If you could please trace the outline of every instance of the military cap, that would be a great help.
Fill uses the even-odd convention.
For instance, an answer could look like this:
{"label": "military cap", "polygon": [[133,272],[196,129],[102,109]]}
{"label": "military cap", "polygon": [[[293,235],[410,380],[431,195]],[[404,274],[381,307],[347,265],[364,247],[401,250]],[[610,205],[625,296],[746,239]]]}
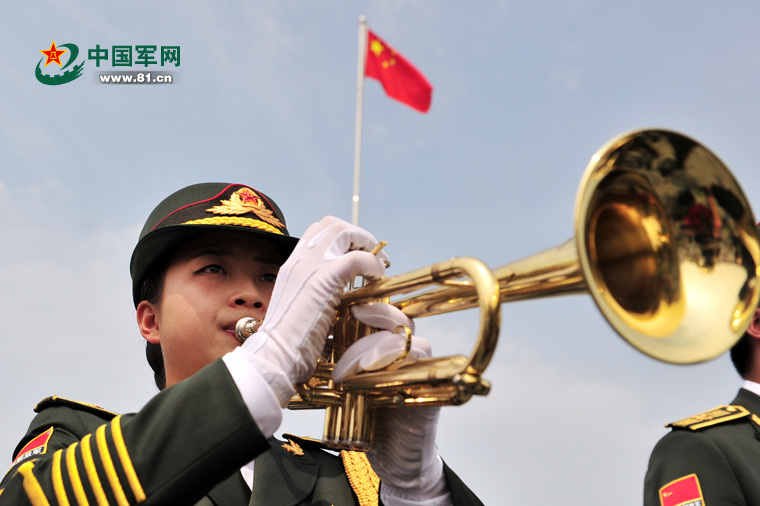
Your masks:
{"label": "military cap", "polygon": [[283,213],[274,201],[264,194],[246,185],[222,183],[202,183],[186,187],[174,193],[162,201],[150,214],[140,234],[138,242],[131,257],[130,267],[134,303],[137,307],[140,289],[146,276],[156,264],[164,260],[181,244],[198,235],[212,231],[231,230],[262,237],[272,244],[284,258],[288,257],[297,243],[299,238],[291,237],[287,229]]}

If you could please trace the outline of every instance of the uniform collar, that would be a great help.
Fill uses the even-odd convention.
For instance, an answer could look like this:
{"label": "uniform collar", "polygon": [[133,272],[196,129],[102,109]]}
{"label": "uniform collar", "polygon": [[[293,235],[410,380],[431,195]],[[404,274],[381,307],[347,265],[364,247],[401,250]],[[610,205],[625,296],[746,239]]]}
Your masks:
{"label": "uniform collar", "polygon": [[757,383],[749,380],[744,380],[742,386],[742,388],[749,391],[754,393],[759,396],[760,396],[760,384]]}
{"label": "uniform collar", "polygon": [[736,398],[732,402],[731,404],[743,406],[751,412],[755,414],[760,414],[760,392],[760,387],[757,383],[745,381]]}
{"label": "uniform collar", "polygon": [[271,437],[269,441],[272,446],[271,450],[262,454],[255,459],[254,474],[254,481],[250,504],[264,504],[274,506],[291,506],[299,504],[310,494],[315,487],[319,470],[319,465],[310,455],[308,451],[301,455],[295,455],[282,448],[283,443]]}
{"label": "uniform collar", "polygon": [[[215,486],[207,495],[207,499],[211,499],[211,504],[216,505],[241,505],[248,504],[250,497],[250,491],[240,472],[235,472],[229,477]],[[200,501],[199,505],[205,505],[209,502]]]}

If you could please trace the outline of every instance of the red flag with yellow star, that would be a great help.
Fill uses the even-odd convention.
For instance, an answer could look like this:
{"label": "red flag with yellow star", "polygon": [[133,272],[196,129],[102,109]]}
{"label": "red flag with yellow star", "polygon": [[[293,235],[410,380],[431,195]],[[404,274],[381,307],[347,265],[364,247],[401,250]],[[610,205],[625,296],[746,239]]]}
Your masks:
{"label": "red flag with yellow star", "polygon": [[388,96],[397,100],[423,113],[429,110],[432,94],[432,87],[425,77],[406,59],[368,29],[368,43],[365,70],[365,76],[379,80]]}

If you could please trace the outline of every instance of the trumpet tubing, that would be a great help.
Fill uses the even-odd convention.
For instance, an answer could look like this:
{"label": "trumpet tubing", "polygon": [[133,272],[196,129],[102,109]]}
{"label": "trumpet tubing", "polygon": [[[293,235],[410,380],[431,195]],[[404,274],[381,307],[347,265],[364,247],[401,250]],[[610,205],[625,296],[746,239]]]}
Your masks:
{"label": "trumpet tubing", "polygon": [[[678,133],[661,130],[639,130],[612,139],[593,156],[583,176],[576,199],[575,236],[561,245],[493,270],[473,258],[457,258],[379,281],[343,294],[334,329],[329,358],[319,363],[313,379],[297,387],[299,393],[291,402],[290,409],[327,408],[322,442],[335,449],[366,450],[371,446],[373,429],[372,410],[383,407],[463,404],[473,395],[487,395],[490,385],[482,376],[496,348],[500,322],[500,303],[566,294],[589,293],[611,326],[632,346],[656,359],[672,363],[689,364],[712,359],[732,347],[749,325],[760,298],[757,281],[760,252],[754,217],[741,188],[723,163],[701,144]],[[332,369],[348,346],[373,330],[351,317],[350,306],[380,300],[390,301],[410,317],[417,318],[477,307],[482,315],[475,346],[469,357],[461,355],[395,363],[382,371],[362,373],[337,384],[331,378]]]}

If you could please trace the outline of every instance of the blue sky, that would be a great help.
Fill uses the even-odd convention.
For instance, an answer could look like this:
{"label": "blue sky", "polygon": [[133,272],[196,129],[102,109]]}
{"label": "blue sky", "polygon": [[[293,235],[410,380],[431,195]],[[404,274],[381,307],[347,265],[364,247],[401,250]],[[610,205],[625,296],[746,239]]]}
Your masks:
{"label": "blue sky", "polygon": [[[4,351],[0,357],[0,377],[5,383],[0,428],[0,458],[8,459],[31,418],[34,403],[53,394],[94,403],[119,412],[137,411],[155,392],[131,306],[128,261],[143,222],[160,199],[186,185],[203,181],[244,182],[271,195],[285,212],[290,231],[297,235],[327,213],[350,219],[355,105],[357,17],[366,14],[370,28],[415,64],[434,86],[432,109],[425,116],[387,98],[376,81],[366,82],[362,190],[362,225],[387,242],[393,275],[455,256],[475,256],[495,267],[557,244],[572,236],[575,192],[588,160],[607,140],[629,129],[654,126],[680,131],[703,142],[731,168],[752,203],[760,199],[760,172],[757,168],[760,68],[756,24],[760,8],[752,4],[695,2],[431,2],[135,2],[115,4],[71,0],[8,4],[0,21],[0,209],[5,219],[0,220],[0,321],[4,322]],[[438,442],[442,456],[487,504],[586,504],[611,500],[620,505],[639,505],[649,451],[665,431],[663,424],[730,402],[740,383],[726,356],[699,366],[676,367],[642,356],[614,334],[586,295],[503,305],[500,346],[485,376],[494,383],[491,395],[442,412]],[[34,67],[50,42],[78,44],[81,55],[96,45],[181,45],[179,82],[163,86],[108,86],[93,83],[94,65],[88,61],[82,78],[63,86],[47,87],[34,80]],[[474,338],[474,314],[464,313],[418,321],[418,331],[439,355],[469,352]],[[321,413],[288,412],[282,431],[319,436]]]}

